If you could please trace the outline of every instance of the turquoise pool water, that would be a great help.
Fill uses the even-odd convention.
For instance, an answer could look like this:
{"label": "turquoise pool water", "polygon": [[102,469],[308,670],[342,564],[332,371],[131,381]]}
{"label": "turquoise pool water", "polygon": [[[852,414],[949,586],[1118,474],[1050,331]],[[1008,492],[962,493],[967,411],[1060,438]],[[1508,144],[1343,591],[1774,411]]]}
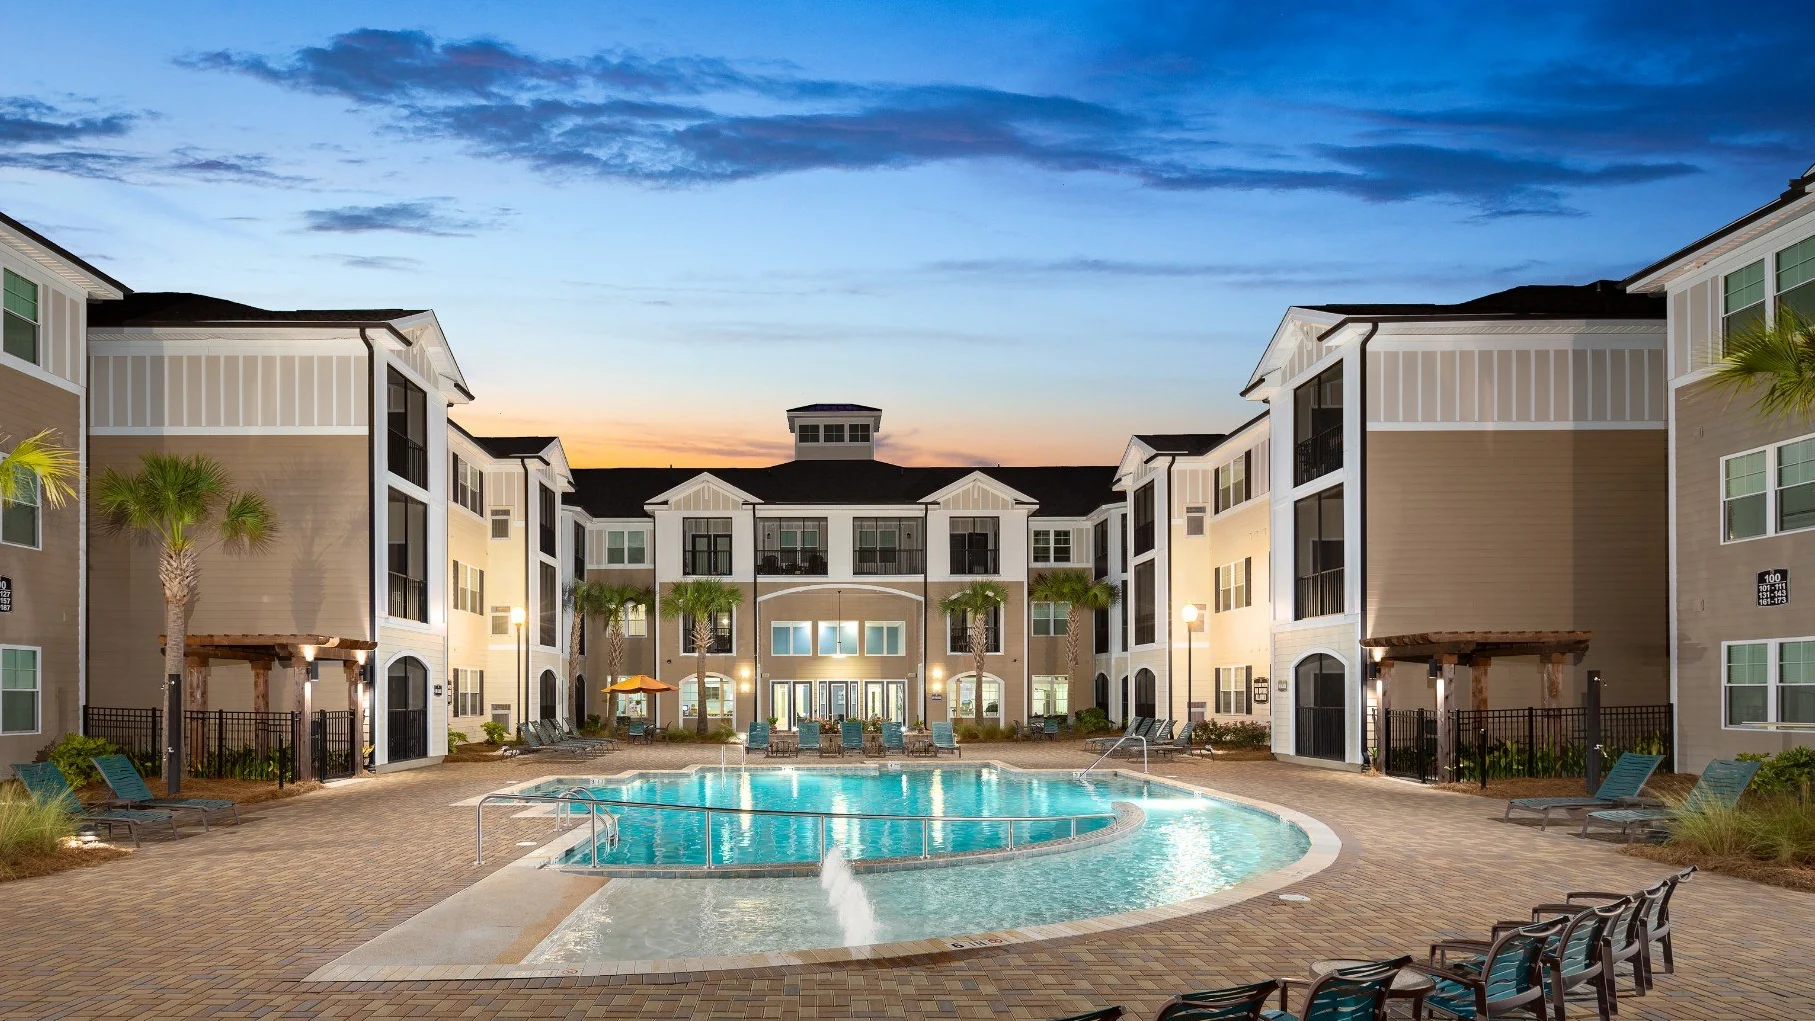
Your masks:
{"label": "turquoise pool water", "polygon": [[[1146,814],[1143,826],[1105,842],[1045,854],[858,876],[876,916],[878,943],[957,936],[1119,913],[1208,895],[1299,860],[1311,846],[1304,830],[1269,813],[1165,784],[1119,777],[1079,783],[1067,774],[1028,774],[987,767],[945,766],[899,770],[704,770],[687,776],[653,775],[597,788],[603,796],[714,806],[785,807],[809,811],[1040,815],[1108,812],[1113,801],[1133,802]],[[612,879],[543,941],[525,962],[552,965],[809,949],[847,945],[846,933],[817,878]],[[703,858],[704,824],[634,819],[625,813],[622,844],[602,858],[698,864]],[[715,817],[713,839],[719,853],[750,849],[784,861],[817,856],[817,822],[810,837],[785,826],[768,833]],[[856,828],[834,834],[832,841],[852,857],[890,853],[902,837]],[[968,825],[952,827],[942,848],[1001,840],[961,833]],[[918,855],[918,824],[907,841]],[[1028,838],[1026,826],[1017,829],[1017,844]]]}

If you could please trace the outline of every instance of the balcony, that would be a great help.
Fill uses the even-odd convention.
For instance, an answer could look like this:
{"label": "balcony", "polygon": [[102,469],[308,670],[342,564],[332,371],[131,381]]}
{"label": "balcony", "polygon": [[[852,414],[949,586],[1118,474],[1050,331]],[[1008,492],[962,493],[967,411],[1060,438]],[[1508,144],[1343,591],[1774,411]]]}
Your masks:
{"label": "balcony", "polygon": [[388,597],[387,611],[390,616],[423,622],[428,621],[427,606],[427,582],[396,572],[389,572]]}
{"label": "balcony", "polygon": [[421,488],[426,488],[428,480],[427,454],[424,446],[406,435],[393,431],[388,433],[387,466],[389,472],[402,478]]}
{"label": "balcony", "polygon": [[855,549],[853,553],[853,573],[857,575],[909,575],[923,573],[925,565],[924,549],[919,548],[888,547],[890,548]]}
{"label": "balcony", "polygon": [[788,547],[757,550],[757,574],[764,575],[805,576],[823,576],[828,573],[826,549],[809,547]]}
{"label": "balcony", "polygon": [[1295,449],[1295,485],[1300,485],[1339,470],[1342,466],[1343,453],[1342,428],[1336,425],[1298,442]]}
{"label": "balcony", "polygon": [[999,550],[994,548],[982,549],[953,548],[950,552],[950,572],[956,575],[992,575],[998,573]]}
{"label": "balcony", "polygon": [[732,575],[732,554],[729,548],[715,550],[711,549],[700,549],[684,550],[682,560],[683,574],[687,576],[714,576],[723,577]]}
{"label": "balcony", "polygon": [[1344,600],[1343,569],[1337,568],[1295,578],[1295,620],[1327,615],[1342,613]]}

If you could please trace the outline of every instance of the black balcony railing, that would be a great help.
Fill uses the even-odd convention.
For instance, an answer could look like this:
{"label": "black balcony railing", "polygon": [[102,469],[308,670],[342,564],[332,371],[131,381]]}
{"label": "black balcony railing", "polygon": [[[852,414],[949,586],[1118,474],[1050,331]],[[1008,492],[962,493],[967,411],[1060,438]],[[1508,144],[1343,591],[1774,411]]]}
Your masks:
{"label": "black balcony railing", "polygon": [[390,472],[422,488],[427,488],[428,472],[426,448],[421,444],[400,433],[390,432],[388,436],[387,467]]}
{"label": "black balcony railing", "polygon": [[1295,752],[1300,756],[1339,760],[1345,757],[1344,731],[1347,708],[1340,706],[1328,707],[1301,707],[1297,709],[1295,744]]}
{"label": "black balcony railing", "polygon": [[772,549],[758,549],[757,554],[757,573],[763,575],[789,575],[822,576],[827,574],[827,552],[824,548],[808,547],[785,547]]}
{"label": "black balcony railing", "polygon": [[391,616],[423,622],[427,622],[427,584],[425,580],[411,578],[407,575],[395,572],[389,572],[388,590],[389,594],[387,611]]}
{"label": "black balcony railing", "polygon": [[955,548],[950,551],[951,573],[963,575],[988,575],[998,573],[999,550],[993,548],[987,549],[969,549]]}
{"label": "black balcony railing", "polygon": [[387,712],[388,761],[395,762],[426,757],[428,753],[428,709],[392,709]]}
{"label": "black balcony railing", "polygon": [[1337,568],[1295,578],[1295,619],[1301,619],[1339,613],[1343,612],[1343,569]]}
{"label": "black balcony railing", "polygon": [[1297,443],[1295,451],[1295,485],[1301,485],[1340,469],[1342,465],[1343,453],[1342,428],[1337,426],[1322,431]]}
{"label": "black balcony railing", "polygon": [[732,572],[732,552],[728,549],[717,550],[693,549],[684,551],[683,558],[683,574],[690,576],[729,576]]}
{"label": "black balcony railing", "polygon": [[866,549],[854,549],[853,572],[859,575],[905,575],[922,573],[925,565],[924,549],[918,548],[878,548]]}

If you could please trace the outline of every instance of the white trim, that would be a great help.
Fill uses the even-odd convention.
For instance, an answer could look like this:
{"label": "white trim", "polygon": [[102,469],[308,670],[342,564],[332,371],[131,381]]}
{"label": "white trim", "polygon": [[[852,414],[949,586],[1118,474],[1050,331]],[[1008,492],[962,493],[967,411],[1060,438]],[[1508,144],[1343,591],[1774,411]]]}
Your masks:
{"label": "white trim", "polygon": [[[1761,724],[1775,725],[1785,722],[1780,720],[1782,684],[1781,679],[1781,650],[1783,644],[1795,642],[1815,642],[1815,635],[1808,635],[1721,641],[1718,665],[1718,689],[1720,693],[1720,729],[1758,731]],[[1766,650],[1766,683],[1762,685],[1739,685],[1744,688],[1762,688],[1766,694],[1765,720],[1746,724],[1734,724],[1728,718],[1728,691],[1733,686],[1728,683],[1728,650],[1735,645],[1743,646],[1762,645]]]}
{"label": "white trim", "polygon": [[[34,678],[36,682],[34,706],[34,727],[30,730],[0,731],[0,736],[23,736],[43,734],[44,708],[46,688],[44,658],[42,647],[16,644],[0,644],[0,651],[30,651],[34,657],[33,668]],[[4,689],[8,690],[26,690],[24,689]]]}
{"label": "white trim", "polygon": [[796,593],[838,589],[875,592],[904,597],[917,602],[922,601],[922,595],[904,590],[875,585],[843,583],[817,583],[795,586],[763,593],[757,599],[758,603],[782,596]]}
{"label": "white trim", "polygon": [[73,382],[48,371],[37,365],[7,353],[0,352],[0,368],[9,368],[73,394],[81,395],[85,393],[86,387],[79,383]]}
{"label": "white trim", "polygon": [[1544,422],[1517,421],[1507,422],[1389,422],[1370,421],[1366,427],[1371,431],[1525,431],[1549,430],[1560,431],[1585,430],[1601,431],[1610,430],[1660,430],[1666,428],[1666,421],[1661,418],[1654,420],[1606,421],[1573,421],[1567,420]]}
{"label": "white trim", "polygon": [[186,435],[195,436],[238,435],[257,436],[304,435],[364,436],[368,431],[368,426],[238,426],[234,427],[212,426],[119,426],[93,427],[89,431],[96,436],[141,436]]}

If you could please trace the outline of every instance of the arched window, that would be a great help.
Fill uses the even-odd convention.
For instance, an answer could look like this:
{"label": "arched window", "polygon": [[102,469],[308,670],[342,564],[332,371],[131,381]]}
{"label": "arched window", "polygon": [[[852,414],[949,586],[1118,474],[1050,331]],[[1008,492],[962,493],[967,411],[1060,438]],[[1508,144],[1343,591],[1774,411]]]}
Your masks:
{"label": "arched window", "polygon": [[1346,671],[1341,661],[1328,654],[1318,653],[1303,658],[1294,669],[1296,710],[1296,753],[1303,756],[1340,760],[1345,757],[1346,697]]}
{"label": "arched window", "polygon": [[393,762],[426,757],[428,753],[428,670],[420,660],[406,656],[392,662],[387,671],[387,761]]}
{"label": "arched window", "polygon": [[1134,715],[1138,717],[1156,718],[1156,677],[1150,669],[1142,668],[1136,672],[1134,682]]}
{"label": "arched window", "polygon": [[[966,673],[953,678],[958,697],[953,707],[953,720],[975,719],[976,714],[974,700],[976,693],[975,673]],[[983,714],[986,719],[994,718],[998,720],[1002,719],[1002,685],[999,679],[985,675],[982,685],[983,705]]]}
{"label": "arched window", "polygon": [[[707,674],[705,678],[705,705],[707,718],[722,718],[729,719],[732,715],[734,688],[730,679],[716,674]],[[684,718],[698,716],[700,700],[700,686],[697,678],[691,676],[681,681],[681,713]]]}
{"label": "arched window", "polygon": [[560,688],[557,676],[552,670],[545,670],[541,675],[539,683],[539,718],[546,720],[557,719],[560,697]]}
{"label": "arched window", "polygon": [[1098,673],[1093,682],[1093,703],[1097,708],[1107,711],[1109,707],[1109,680],[1106,674]]}

